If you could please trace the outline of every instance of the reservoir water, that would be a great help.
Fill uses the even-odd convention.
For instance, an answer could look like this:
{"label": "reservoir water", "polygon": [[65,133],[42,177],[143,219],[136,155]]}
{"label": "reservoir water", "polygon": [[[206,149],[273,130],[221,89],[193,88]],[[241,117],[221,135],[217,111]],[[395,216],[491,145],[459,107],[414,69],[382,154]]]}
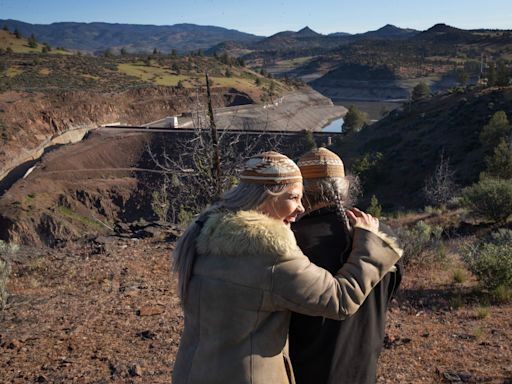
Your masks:
{"label": "reservoir water", "polygon": [[344,122],[343,118],[339,118],[334,120],[333,120],[328,124],[322,128],[322,132],[326,132],[341,133],[342,131],[342,127]]}

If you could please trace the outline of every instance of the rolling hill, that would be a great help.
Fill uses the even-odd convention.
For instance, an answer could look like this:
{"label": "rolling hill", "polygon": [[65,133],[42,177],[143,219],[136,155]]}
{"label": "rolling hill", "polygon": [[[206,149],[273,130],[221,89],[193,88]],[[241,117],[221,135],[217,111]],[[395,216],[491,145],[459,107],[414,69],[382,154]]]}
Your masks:
{"label": "rolling hill", "polygon": [[474,89],[464,92],[445,93],[425,100],[407,104],[400,109],[393,111],[386,117],[339,142],[336,149],[350,169],[362,159],[377,160],[363,175],[364,192],[363,201],[368,202],[372,194],[376,195],[386,209],[423,208],[426,204],[422,189],[427,178],[431,176],[440,159],[441,153],[449,161],[449,165],[455,172],[455,179],[460,187],[466,186],[478,180],[479,175],[485,166],[485,155],[479,137],[481,130],[495,112],[502,110],[510,117],[512,113],[512,86],[501,88]]}
{"label": "rolling hill", "polygon": [[60,22],[47,25],[39,24],[32,24],[10,19],[6,20],[0,19],[0,26],[6,26],[13,32],[16,28],[24,37],[33,34],[40,40],[45,41],[52,45],[64,47],[69,49],[93,52],[104,51],[108,49],[119,50],[123,48],[131,52],[151,52],[154,48],[163,52],[170,52],[173,48],[180,52],[206,49],[221,42],[229,40],[245,42],[254,42],[260,40],[260,37],[250,34],[214,26],[202,26],[191,24],[179,24],[167,26],[122,24],[114,24],[97,22],[91,23]]}

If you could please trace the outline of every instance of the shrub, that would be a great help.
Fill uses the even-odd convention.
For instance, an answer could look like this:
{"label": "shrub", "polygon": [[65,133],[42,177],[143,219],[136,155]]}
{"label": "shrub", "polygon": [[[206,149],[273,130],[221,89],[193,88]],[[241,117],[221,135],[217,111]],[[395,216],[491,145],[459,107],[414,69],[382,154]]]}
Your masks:
{"label": "shrub", "polygon": [[453,273],[452,278],[453,276],[453,282],[459,284],[463,283],[466,279],[466,276],[464,272],[460,269],[456,269]]}
{"label": "shrub", "polygon": [[504,223],[512,213],[512,180],[508,180],[489,178],[483,178],[477,183],[463,190],[463,205],[471,211],[475,216],[489,220],[498,223]]}
{"label": "shrub", "polygon": [[490,308],[487,306],[481,306],[476,309],[476,316],[480,319],[482,319],[488,317],[490,314]]}
{"label": "shrub", "polygon": [[6,288],[7,283],[9,275],[11,269],[10,264],[10,259],[11,255],[17,252],[19,248],[17,245],[5,243],[4,241],[0,240],[0,310],[3,309],[7,301],[8,294]]}
{"label": "shrub", "polygon": [[440,161],[433,173],[426,181],[423,191],[428,202],[437,206],[444,206],[454,197],[457,191],[457,186],[454,181],[454,175],[455,173],[451,168],[449,164],[449,159],[445,159],[443,152],[440,157]]}
{"label": "shrub", "polygon": [[10,271],[10,265],[7,260],[2,260],[4,259],[0,258],[0,310],[1,308],[2,310],[6,303],[7,299],[7,295],[6,286],[8,278]]}
{"label": "shrub", "polygon": [[183,206],[180,206],[178,214],[178,221],[181,227],[187,227],[192,221],[194,219],[195,215],[193,211]]}
{"label": "shrub", "polygon": [[443,230],[441,226],[432,226],[420,220],[412,228],[406,229],[399,229],[397,233],[404,250],[403,262],[405,266],[417,264],[419,265],[440,260],[444,253],[439,253],[438,250],[442,243],[441,241],[441,237]]}
{"label": "shrub", "polygon": [[495,234],[494,238],[483,241],[475,246],[466,246],[462,251],[462,257],[469,270],[476,276],[483,288],[496,292],[500,290],[504,292],[512,289],[512,243],[506,240],[512,235],[509,232],[503,231]]}
{"label": "shrub", "polygon": [[492,290],[492,296],[494,300],[500,303],[503,303],[512,301],[512,287],[503,285],[501,285]]}
{"label": "shrub", "polygon": [[381,216],[382,208],[382,206],[380,205],[378,200],[376,196],[374,195],[373,194],[371,199],[370,204],[367,209],[367,212],[374,216],[378,218]]}

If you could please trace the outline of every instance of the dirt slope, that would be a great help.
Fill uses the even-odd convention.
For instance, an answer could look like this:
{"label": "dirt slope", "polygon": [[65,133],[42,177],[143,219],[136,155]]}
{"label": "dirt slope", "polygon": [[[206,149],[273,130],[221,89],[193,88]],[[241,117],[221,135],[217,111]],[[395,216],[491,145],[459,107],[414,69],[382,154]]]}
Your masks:
{"label": "dirt slope", "polygon": [[[187,91],[169,87],[148,87],[128,90],[120,93],[103,93],[86,91],[34,93],[10,92],[0,93],[0,128],[1,132],[0,161],[0,175],[22,161],[29,152],[48,139],[72,128],[85,127],[93,128],[103,124],[119,122],[136,125],[189,111],[196,101]],[[214,107],[229,105],[236,98],[241,96],[235,90],[218,88],[213,96]]]}

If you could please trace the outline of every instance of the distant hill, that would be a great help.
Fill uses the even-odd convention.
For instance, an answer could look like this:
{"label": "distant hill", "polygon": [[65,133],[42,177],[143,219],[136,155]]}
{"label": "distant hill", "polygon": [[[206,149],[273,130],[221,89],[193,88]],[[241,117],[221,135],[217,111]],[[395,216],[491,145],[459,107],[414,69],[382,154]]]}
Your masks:
{"label": "distant hill", "polygon": [[229,29],[213,26],[203,26],[191,24],[179,24],[167,26],[124,24],[113,24],[97,22],[91,23],[60,22],[47,25],[27,23],[15,20],[6,20],[0,19],[0,26],[7,26],[12,32],[16,29],[24,36],[35,35],[38,40],[47,42],[53,46],[60,46],[70,49],[81,50],[93,52],[102,51],[109,49],[119,50],[123,48],[130,52],[150,52],[155,48],[163,52],[170,52],[173,48],[180,52],[196,50],[200,49],[204,50],[227,40],[242,42],[255,42],[262,39],[258,36]]}
{"label": "distant hill", "polygon": [[323,36],[323,35],[314,31],[307,26],[297,32],[295,34],[296,37],[318,37]]}
{"label": "distant hill", "polygon": [[332,36],[336,37],[343,36],[347,36],[351,35],[350,33],[342,32],[336,32],[328,34],[328,36]]}
{"label": "distant hill", "polygon": [[388,24],[375,31],[370,31],[361,34],[355,35],[358,38],[388,39],[406,39],[416,35],[421,32],[413,29],[408,29],[400,28],[390,24]]}
{"label": "distant hill", "polygon": [[296,32],[292,31],[286,31],[280,32],[252,44],[247,44],[248,48],[254,51],[284,51],[303,50],[320,49],[323,51],[337,47],[348,41],[347,39],[350,35],[337,34],[323,35],[314,31],[308,27],[306,27]]}
{"label": "distant hill", "polygon": [[449,26],[445,24],[440,23],[435,25],[427,30],[420,33],[416,36],[416,40],[424,41],[428,41],[440,43],[449,43],[453,44],[458,43],[468,43],[468,44],[477,42],[483,38],[483,36],[474,32],[470,30],[464,30]]}
{"label": "distant hill", "polygon": [[426,179],[431,176],[439,161],[441,152],[455,172],[456,181],[461,188],[478,180],[479,174],[485,168],[485,155],[479,137],[482,128],[496,111],[503,110],[510,116],[512,112],[512,87],[498,89],[494,88],[482,90],[475,89],[467,92],[457,92],[437,96],[405,106],[399,110],[391,111],[389,115],[378,122],[362,129],[359,133],[347,136],[337,145],[336,149],[351,170],[356,160],[363,158],[364,154],[381,153],[381,157],[364,188],[363,206],[374,193],[385,208],[422,208],[426,204],[422,191]]}

